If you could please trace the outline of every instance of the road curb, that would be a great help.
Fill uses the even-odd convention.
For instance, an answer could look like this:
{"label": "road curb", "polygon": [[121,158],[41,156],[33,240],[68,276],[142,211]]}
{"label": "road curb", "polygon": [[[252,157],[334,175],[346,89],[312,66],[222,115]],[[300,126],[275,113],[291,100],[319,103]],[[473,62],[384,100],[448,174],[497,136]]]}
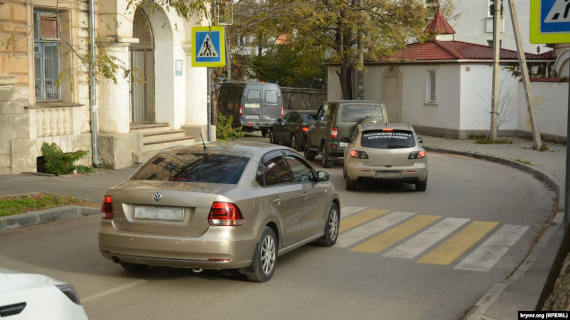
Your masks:
{"label": "road curb", "polygon": [[[471,152],[452,150],[435,147],[424,146],[424,149],[431,152],[451,154],[475,158],[505,165],[528,173],[543,183],[555,193],[555,200],[558,207],[555,214],[548,223],[544,232],[537,243],[522,262],[507,279],[496,284],[489,289],[475,304],[466,314],[463,319],[468,320],[490,319],[485,316],[486,312],[511,284],[515,283],[525,276],[537,259],[539,255],[551,240],[553,235],[562,224],[562,220],[563,212],[560,195],[560,187],[550,175],[534,167],[512,160],[500,157]],[[547,272],[544,278],[545,285],[551,273]],[[539,301],[542,295],[542,287]]]}
{"label": "road curb", "polygon": [[12,216],[0,217],[0,232],[6,230],[35,225],[60,220],[91,215],[100,214],[100,209],[98,208],[81,206],[67,206],[65,207],[53,208],[49,209],[29,212]]}

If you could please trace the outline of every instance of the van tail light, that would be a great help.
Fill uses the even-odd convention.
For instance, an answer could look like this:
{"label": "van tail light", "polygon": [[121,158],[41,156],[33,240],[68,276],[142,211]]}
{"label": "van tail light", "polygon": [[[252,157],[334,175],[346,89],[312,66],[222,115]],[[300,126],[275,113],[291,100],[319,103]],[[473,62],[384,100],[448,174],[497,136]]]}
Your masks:
{"label": "van tail light", "polygon": [[283,118],[284,116],[284,106],[281,106],[280,117]]}
{"label": "van tail light", "polygon": [[239,209],[236,205],[232,203],[222,202],[214,202],[211,208],[209,213],[208,220],[209,224],[213,226],[238,226],[244,224],[245,220],[241,213]]}
{"label": "van tail light", "polygon": [[244,106],[239,106],[239,115],[242,116],[243,114],[243,112]]}
{"label": "van tail light", "polygon": [[355,150],[351,150],[350,152],[350,156],[353,158],[358,159],[368,159],[368,156],[366,152],[362,151]]}
{"label": "van tail light", "polygon": [[421,150],[423,151],[418,151],[412,152],[410,153],[408,159],[422,159],[426,157],[426,151]]}
{"label": "van tail light", "polygon": [[105,219],[112,220],[114,216],[112,205],[112,197],[109,195],[105,195],[103,199],[103,202],[101,206],[101,212],[104,214],[103,219]]}
{"label": "van tail light", "polygon": [[309,127],[308,126],[304,126],[303,128],[302,126],[302,131],[306,133],[307,132],[309,131]]}
{"label": "van tail light", "polygon": [[336,139],[338,136],[338,129],[336,128],[331,128],[331,138],[332,138]]}

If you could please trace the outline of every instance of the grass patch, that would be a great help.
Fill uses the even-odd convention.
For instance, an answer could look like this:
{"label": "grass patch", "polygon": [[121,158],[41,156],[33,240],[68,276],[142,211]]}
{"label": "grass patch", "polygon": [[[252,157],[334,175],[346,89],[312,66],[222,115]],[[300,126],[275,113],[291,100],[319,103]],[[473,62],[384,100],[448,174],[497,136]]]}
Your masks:
{"label": "grass patch", "polygon": [[476,139],[475,143],[478,144],[512,144],[512,141],[507,139],[497,139],[493,140],[487,137],[480,137]]}
{"label": "grass patch", "polygon": [[533,165],[532,162],[524,160],[519,159],[515,159],[515,161],[526,165],[531,166]]}
{"label": "grass patch", "polygon": [[40,193],[35,193],[26,195],[0,198],[0,216],[8,216],[20,214],[30,211],[40,210],[71,205],[90,206],[96,206],[96,203],[68,196],[63,196]]}

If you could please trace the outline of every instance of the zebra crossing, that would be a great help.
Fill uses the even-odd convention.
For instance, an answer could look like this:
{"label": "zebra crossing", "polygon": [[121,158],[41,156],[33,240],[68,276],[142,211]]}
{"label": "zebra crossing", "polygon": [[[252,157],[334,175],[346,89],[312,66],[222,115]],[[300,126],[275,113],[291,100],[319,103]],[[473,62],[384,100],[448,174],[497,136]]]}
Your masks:
{"label": "zebra crossing", "polygon": [[[503,224],[491,221],[473,221],[467,218],[445,218],[439,215],[423,214],[362,207],[342,207],[341,212],[341,221],[339,229],[339,236],[336,246],[360,253],[379,254],[383,257],[412,260],[419,264],[446,265],[454,265],[453,269],[485,272],[491,270],[496,264],[508,251],[528,230],[530,226]],[[470,253],[465,255],[471,249]]]}

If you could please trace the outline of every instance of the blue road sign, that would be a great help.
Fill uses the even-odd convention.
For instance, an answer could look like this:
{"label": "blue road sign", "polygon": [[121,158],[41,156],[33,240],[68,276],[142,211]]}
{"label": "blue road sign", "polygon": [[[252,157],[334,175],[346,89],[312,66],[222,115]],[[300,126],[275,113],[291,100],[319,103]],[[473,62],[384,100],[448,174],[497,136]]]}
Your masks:
{"label": "blue road sign", "polygon": [[192,30],[193,43],[192,66],[195,67],[221,67],[225,66],[225,50],[224,27],[193,27]]}
{"label": "blue road sign", "polygon": [[530,21],[530,41],[533,43],[566,43],[570,42],[570,0],[531,0]]}

